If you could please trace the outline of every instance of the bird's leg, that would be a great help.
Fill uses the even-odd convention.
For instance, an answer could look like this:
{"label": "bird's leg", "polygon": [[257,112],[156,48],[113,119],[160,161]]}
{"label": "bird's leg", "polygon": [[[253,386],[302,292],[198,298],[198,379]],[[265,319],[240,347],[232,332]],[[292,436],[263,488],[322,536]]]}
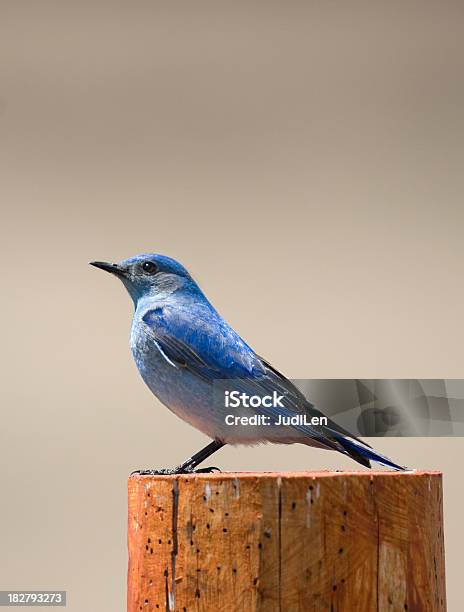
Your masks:
{"label": "bird's leg", "polygon": [[178,466],[174,468],[168,468],[156,470],[145,469],[133,471],[131,475],[135,474],[144,475],[165,475],[189,473],[200,473],[211,472],[219,469],[214,467],[208,468],[203,468],[195,469],[199,464],[225,445],[223,441],[216,439],[205,447],[193,455]]}
{"label": "bird's leg", "polygon": [[191,471],[204,472],[216,470],[219,468],[200,468],[199,470],[195,470],[196,467],[214,453],[225,445],[223,441],[216,439],[215,440],[189,458],[176,468],[176,473],[182,473],[185,471]]}

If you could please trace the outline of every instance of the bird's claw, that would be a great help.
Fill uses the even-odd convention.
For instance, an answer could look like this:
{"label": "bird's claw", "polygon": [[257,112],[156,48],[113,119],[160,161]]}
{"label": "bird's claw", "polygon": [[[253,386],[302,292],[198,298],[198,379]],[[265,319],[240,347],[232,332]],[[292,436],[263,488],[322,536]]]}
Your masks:
{"label": "bird's claw", "polygon": [[219,468],[215,466],[211,467],[197,468],[192,468],[179,466],[172,468],[150,469],[141,469],[131,472],[130,476],[137,475],[149,475],[153,476],[160,475],[170,475],[185,474],[208,473],[213,473],[214,471],[221,472]]}
{"label": "bird's claw", "polygon": [[217,466],[213,466],[211,467],[207,467],[194,469],[191,473],[212,473],[216,471],[219,472],[221,472],[220,468],[216,467]]}

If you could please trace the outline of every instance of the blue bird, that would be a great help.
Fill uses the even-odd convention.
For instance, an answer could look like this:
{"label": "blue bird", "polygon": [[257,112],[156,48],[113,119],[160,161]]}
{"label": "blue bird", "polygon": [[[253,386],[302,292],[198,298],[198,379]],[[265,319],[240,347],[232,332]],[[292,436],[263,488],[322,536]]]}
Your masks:
{"label": "blue bird", "polygon": [[[95,261],[90,264],[120,278],[132,298],[135,308],[131,331],[131,350],[141,376],[155,396],[175,414],[211,438],[212,442],[175,468],[158,470],[139,470],[138,473],[183,473],[195,471],[209,471],[216,468],[195,468],[225,444],[298,443],[337,451],[370,468],[370,460],[397,470],[405,469],[379,453],[318,411],[289,380],[253,351],[216,311],[186,269],[174,259],[158,254],[141,254],[117,264]],[[231,398],[236,409],[231,408]]]}

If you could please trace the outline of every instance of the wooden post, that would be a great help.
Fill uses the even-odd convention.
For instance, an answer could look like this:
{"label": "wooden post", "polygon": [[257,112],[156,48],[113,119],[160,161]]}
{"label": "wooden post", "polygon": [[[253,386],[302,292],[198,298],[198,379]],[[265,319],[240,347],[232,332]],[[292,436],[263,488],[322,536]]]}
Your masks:
{"label": "wooden post", "polygon": [[176,611],[239,612],[243,611],[290,612],[326,611],[343,612],[404,611],[446,611],[442,503],[442,477],[440,472],[303,472],[299,473],[228,473],[174,476],[130,476],[129,481],[129,537],[128,612]]}

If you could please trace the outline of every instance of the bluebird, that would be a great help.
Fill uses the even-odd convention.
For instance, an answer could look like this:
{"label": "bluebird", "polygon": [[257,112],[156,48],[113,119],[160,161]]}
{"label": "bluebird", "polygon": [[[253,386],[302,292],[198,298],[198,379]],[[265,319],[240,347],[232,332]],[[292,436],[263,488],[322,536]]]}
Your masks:
{"label": "bluebird", "polygon": [[298,443],[339,452],[369,468],[371,460],[395,470],[406,469],[381,454],[324,415],[282,374],[258,354],[231,328],[210,303],[188,271],[174,259],[160,254],[141,254],[118,263],[94,261],[91,265],[111,273],[121,280],[133,301],[135,309],[132,323],[130,342],[133,356],[141,376],[154,395],[176,415],[211,438],[212,442],[175,468],[156,470],[138,470],[138,473],[164,474],[209,471],[218,468],[197,468],[202,462],[226,444],[237,445],[250,445],[269,442],[284,444]]}

